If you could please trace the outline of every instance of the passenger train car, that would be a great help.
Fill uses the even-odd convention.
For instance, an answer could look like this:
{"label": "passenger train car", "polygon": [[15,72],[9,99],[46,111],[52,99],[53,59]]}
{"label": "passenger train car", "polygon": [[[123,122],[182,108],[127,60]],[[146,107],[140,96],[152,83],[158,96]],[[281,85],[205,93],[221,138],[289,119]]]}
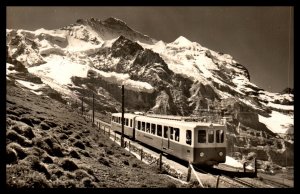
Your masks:
{"label": "passenger train car", "polygon": [[[225,135],[226,129],[225,125],[203,122],[190,122],[179,120],[174,120],[162,118],[154,118],[149,116],[145,116],[126,113],[124,115],[124,134],[133,139],[163,151],[163,152],[194,164],[205,165],[212,165],[225,162],[226,156],[226,140]],[[122,117],[121,113],[112,113],[111,126],[114,131],[121,132],[121,124],[122,126],[121,117]]]}

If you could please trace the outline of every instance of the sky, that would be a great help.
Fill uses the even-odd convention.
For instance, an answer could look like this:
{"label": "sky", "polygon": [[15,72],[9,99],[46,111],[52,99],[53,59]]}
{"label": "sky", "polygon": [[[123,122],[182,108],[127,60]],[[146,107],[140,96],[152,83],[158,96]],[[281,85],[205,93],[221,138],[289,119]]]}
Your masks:
{"label": "sky", "polygon": [[294,12],[293,7],[283,6],[244,7],[215,6],[211,7],[197,6],[156,6],[152,7],[148,6],[130,6],[116,7],[118,6],[80,7],[65,6],[57,7],[28,7],[7,7],[7,28],[34,30],[41,28],[50,29],[57,29],[76,22],[77,19],[85,19],[93,17],[104,21],[107,17],[114,17],[123,20],[131,28],[149,36],[157,40],[161,40],[165,42],[172,42],[181,35],[192,41],[197,42],[201,45],[215,51],[230,54],[234,59],[247,68],[250,74],[250,81],[260,87],[271,92],[279,92],[287,87],[294,88]]}

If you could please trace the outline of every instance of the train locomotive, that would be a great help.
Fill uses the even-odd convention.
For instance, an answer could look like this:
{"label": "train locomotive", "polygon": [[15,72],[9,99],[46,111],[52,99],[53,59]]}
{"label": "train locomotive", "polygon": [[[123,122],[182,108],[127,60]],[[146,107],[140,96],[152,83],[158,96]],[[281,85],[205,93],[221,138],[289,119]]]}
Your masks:
{"label": "train locomotive", "polygon": [[[226,139],[225,134],[226,130],[226,126],[223,124],[207,122],[195,122],[180,120],[174,117],[162,118],[150,117],[152,116],[139,115],[128,113],[124,113],[124,134],[134,140],[138,141],[162,151],[163,152],[186,161],[199,165],[206,165],[211,166],[220,163],[224,163],[226,159]],[[113,113],[111,119],[111,128],[116,132],[122,132],[121,128],[122,126],[122,117],[121,113]]]}

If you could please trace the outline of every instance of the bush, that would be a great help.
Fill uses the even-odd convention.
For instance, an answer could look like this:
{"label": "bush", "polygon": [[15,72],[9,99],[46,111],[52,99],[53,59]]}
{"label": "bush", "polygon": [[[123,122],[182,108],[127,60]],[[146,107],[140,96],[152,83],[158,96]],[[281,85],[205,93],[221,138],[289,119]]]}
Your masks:
{"label": "bush", "polygon": [[81,149],[85,150],[85,146],[81,141],[77,141],[74,143],[74,147],[75,146]]}
{"label": "bush", "polygon": [[81,180],[86,177],[90,177],[90,175],[85,171],[81,169],[79,169],[75,171],[75,177],[77,180]]}
{"label": "bush", "polygon": [[42,122],[40,125],[40,127],[44,130],[49,130],[50,128],[46,123]]}
{"label": "bush", "polygon": [[95,182],[94,184],[88,177],[86,177],[81,180],[83,181],[81,181],[84,186],[84,187],[89,188],[96,188]]}
{"label": "bush", "polygon": [[17,153],[14,149],[10,148],[6,148],[6,163],[8,164],[12,164],[17,163],[18,158],[17,157]]}
{"label": "bush", "polygon": [[70,156],[73,158],[81,159],[80,155],[74,150],[73,149],[70,153]]}
{"label": "bush", "polygon": [[48,156],[45,156],[42,161],[45,163],[52,164],[53,162],[52,158]]}
{"label": "bush", "polygon": [[56,143],[54,143],[52,149],[53,156],[61,157],[65,156],[64,155],[62,151],[62,149],[60,145]]}
{"label": "bush", "polygon": [[168,183],[167,186],[167,188],[177,188],[176,184],[172,183]]}
{"label": "bush", "polygon": [[51,176],[44,164],[43,164],[38,161],[33,161],[32,166],[31,164],[32,169],[42,173],[45,174],[46,178],[49,179],[51,178]]}
{"label": "bush", "polygon": [[24,130],[24,136],[30,139],[34,138],[35,136],[33,132],[32,127],[26,127]]}
{"label": "bush", "polygon": [[62,163],[62,165],[61,165],[63,169],[69,171],[73,171],[78,169],[78,167],[74,161],[67,159],[65,159]]}
{"label": "bush", "polygon": [[13,141],[11,142],[16,142],[23,146],[28,147],[32,145],[32,142],[31,142],[23,136],[20,135],[14,131],[9,131],[6,135],[6,139]]}
{"label": "bush", "polygon": [[113,155],[115,153],[108,148],[105,148],[105,153],[109,155]]}
{"label": "bush", "polygon": [[110,165],[107,159],[100,157],[98,160],[98,162],[106,166],[110,167]]}
{"label": "bush", "polygon": [[11,143],[7,146],[15,150],[19,159],[24,159],[28,154],[24,149],[24,148],[19,145],[20,144],[15,143]]}

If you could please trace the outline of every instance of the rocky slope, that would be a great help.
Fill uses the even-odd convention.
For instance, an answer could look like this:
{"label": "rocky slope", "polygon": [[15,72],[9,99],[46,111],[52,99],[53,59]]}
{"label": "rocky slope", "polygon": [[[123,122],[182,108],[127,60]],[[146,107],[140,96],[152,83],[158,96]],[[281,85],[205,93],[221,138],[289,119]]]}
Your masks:
{"label": "rocky slope", "polygon": [[179,182],[170,178],[165,174],[160,172],[156,167],[147,165],[125,150],[111,140],[106,135],[76,113],[76,110],[67,105],[47,97],[41,97],[22,87],[20,83],[11,81],[7,85],[7,89],[6,104],[7,108],[6,131],[6,183],[8,188],[108,188],[141,188],[146,187],[153,188],[162,187],[166,188],[183,187],[192,187],[192,185],[183,185]]}
{"label": "rocky slope", "polygon": [[[41,29],[34,31],[7,29],[7,74],[8,79],[22,80],[22,71],[26,71],[40,80],[32,91],[42,95],[47,95],[46,91],[57,91],[56,97],[62,102],[79,101],[84,96],[85,107],[88,107],[92,100],[92,93],[95,93],[96,107],[98,111],[115,112],[121,109],[121,94],[120,85],[125,85],[125,104],[127,111],[149,111],[160,114],[189,115],[203,115],[203,109],[220,110],[229,117],[228,127],[229,151],[238,148],[262,147],[263,152],[269,157],[261,157],[271,162],[276,160],[272,155],[279,154],[293,156],[293,111],[294,95],[290,93],[270,93],[250,82],[250,75],[247,69],[236,61],[229,55],[214,51],[204,47],[198,43],[190,41],[182,36],[170,43],[155,40],[132,29],[124,22],[115,18],[109,18],[104,20],[92,19],[80,19],[76,23],[54,30]],[[245,158],[248,153],[236,150],[229,153],[239,152]],[[269,145],[267,140],[272,140]],[[262,144],[253,143],[256,141]],[[22,66],[22,70],[17,68]],[[287,149],[289,154],[285,154]]]}

